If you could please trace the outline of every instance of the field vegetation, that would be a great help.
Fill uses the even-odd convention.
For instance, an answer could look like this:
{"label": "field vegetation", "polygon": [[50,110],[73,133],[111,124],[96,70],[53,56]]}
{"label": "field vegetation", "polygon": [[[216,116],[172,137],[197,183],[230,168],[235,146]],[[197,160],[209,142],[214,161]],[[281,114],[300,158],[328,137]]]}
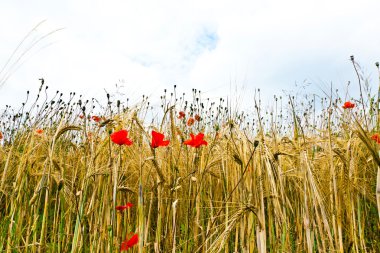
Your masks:
{"label": "field vegetation", "polygon": [[93,99],[88,101],[72,92],[66,102],[59,91],[53,97],[46,96],[48,87],[42,81],[37,98],[30,98],[17,110],[7,106],[1,110],[0,183],[0,252],[11,252],[243,252],[380,252],[380,159],[379,155],[380,131],[379,97],[367,87],[359,75],[360,95],[342,97],[333,89],[320,96],[274,96],[272,106],[267,108],[262,105],[259,90],[253,100],[251,112],[241,112],[226,99],[213,101],[203,97],[201,92],[193,89],[189,100],[175,88],[162,94],[160,109],[153,108],[145,95],[140,102],[132,106],[108,94],[104,106]]}

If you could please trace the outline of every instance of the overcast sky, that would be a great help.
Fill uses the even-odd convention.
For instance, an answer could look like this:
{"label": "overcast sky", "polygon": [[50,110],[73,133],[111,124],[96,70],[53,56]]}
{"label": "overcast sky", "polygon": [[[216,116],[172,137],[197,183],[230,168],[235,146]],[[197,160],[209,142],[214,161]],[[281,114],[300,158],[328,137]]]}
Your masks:
{"label": "overcast sky", "polygon": [[[352,81],[351,96],[357,96],[355,74],[348,58],[353,54],[377,90],[378,78],[374,63],[380,60],[380,1],[371,0],[353,1],[349,0],[323,1],[292,0],[282,1],[265,0],[235,1],[194,1],[148,1],[144,0],[132,1],[123,0],[89,1],[68,0],[64,1],[39,0],[5,0],[0,2],[0,70],[7,64],[8,59],[21,41],[40,21],[46,20],[33,31],[0,74],[0,81],[9,76],[0,89],[0,105],[20,103],[28,90],[35,94],[40,84],[38,79],[43,77],[52,91],[76,92],[88,96],[105,97],[104,89],[114,93],[116,83],[123,87],[121,91],[131,98],[136,98],[144,94],[159,98],[164,88],[170,89],[175,83],[182,92],[190,93],[192,88],[200,89],[206,97],[230,96],[237,91],[249,100],[255,88],[261,88],[265,95],[281,94],[282,90],[297,90],[295,84],[309,84],[308,91],[320,93],[332,82],[335,88],[344,89],[348,81]],[[60,28],[64,30],[52,32]],[[51,32],[53,33],[37,41]]]}

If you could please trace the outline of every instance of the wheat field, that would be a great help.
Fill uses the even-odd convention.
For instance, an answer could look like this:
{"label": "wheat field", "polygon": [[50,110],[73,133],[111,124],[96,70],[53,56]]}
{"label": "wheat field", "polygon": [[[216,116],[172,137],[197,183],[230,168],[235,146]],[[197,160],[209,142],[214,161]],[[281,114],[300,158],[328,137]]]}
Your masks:
{"label": "wheat field", "polygon": [[[372,94],[357,96],[357,99],[343,99],[333,92],[322,98],[310,96],[305,100],[290,96],[274,97],[272,106],[266,109],[257,96],[253,101],[252,113],[240,112],[224,99],[213,101],[201,98],[201,92],[194,89],[189,100],[177,95],[175,86],[172,93],[166,92],[161,97],[160,110],[153,109],[147,97],[135,105],[129,106],[107,94],[107,102],[100,106],[93,100],[85,100],[72,93],[65,102],[59,91],[52,98],[44,94],[48,87],[42,83],[37,96],[15,110],[8,106],[1,111],[0,182],[0,252],[8,252],[250,252],[380,252],[380,203],[379,110],[378,97]],[[127,130],[130,143],[118,145],[111,136],[121,130]],[[163,133],[168,145],[152,145],[152,131]],[[205,134],[203,145],[194,145],[190,138],[190,134]]]}

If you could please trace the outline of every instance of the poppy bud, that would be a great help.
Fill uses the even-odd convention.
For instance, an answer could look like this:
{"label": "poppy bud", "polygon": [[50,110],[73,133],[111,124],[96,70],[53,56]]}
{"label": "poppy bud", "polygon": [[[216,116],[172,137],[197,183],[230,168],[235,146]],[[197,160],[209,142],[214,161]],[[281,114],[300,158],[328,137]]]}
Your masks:
{"label": "poppy bud", "polygon": [[187,122],[187,126],[192,126],[193,125],[195,121],[194,118],[190,117]]}

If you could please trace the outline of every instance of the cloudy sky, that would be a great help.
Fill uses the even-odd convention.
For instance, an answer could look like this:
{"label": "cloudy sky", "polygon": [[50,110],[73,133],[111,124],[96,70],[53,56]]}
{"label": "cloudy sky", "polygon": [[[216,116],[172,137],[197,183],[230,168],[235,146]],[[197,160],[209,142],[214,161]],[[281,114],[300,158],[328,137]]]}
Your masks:
{"label": "cloudy sky", "polygon": [[[353,54],[376,90],[378,77],[374,63],[380,60],[380,1],[370,0],[355,1],[347,0],[323,1],[294,0],[280,1],[269,0],[231,1],[221,0],[215,1],[195,0],[189,1],[171,0],[155,1],[103,0],[71,0],[63,1],[41,0],[3,0],[0,5],[0,105],[21,103],[27,89],[36,94],[40,83],[38,79],[43,77],[52,91],[77,92],[87,96],[105,97],[104,89],[110,92],[116,92],[115,83],[122,87],[120,91],[133,99],[144,94],[159,98],[164,88],[170,89],[175,83],[181,91],[190,93],[192,88],[200,89],[205,97],[232,96],[237,93],[249,101],[255,88],[260,88],[268,98],[275,94],[281,94],[282,90],[295,91],[305,83],[310,92],[320,93],[331,84],[344,91],[348,81],[353,81],[349,90],[351,96],[357,96],[355,74],[348,58]],[[31,33],[11,57],[18,45],[29,32]],[[35,26],[43,20],[45,21],[32,31]]]}

